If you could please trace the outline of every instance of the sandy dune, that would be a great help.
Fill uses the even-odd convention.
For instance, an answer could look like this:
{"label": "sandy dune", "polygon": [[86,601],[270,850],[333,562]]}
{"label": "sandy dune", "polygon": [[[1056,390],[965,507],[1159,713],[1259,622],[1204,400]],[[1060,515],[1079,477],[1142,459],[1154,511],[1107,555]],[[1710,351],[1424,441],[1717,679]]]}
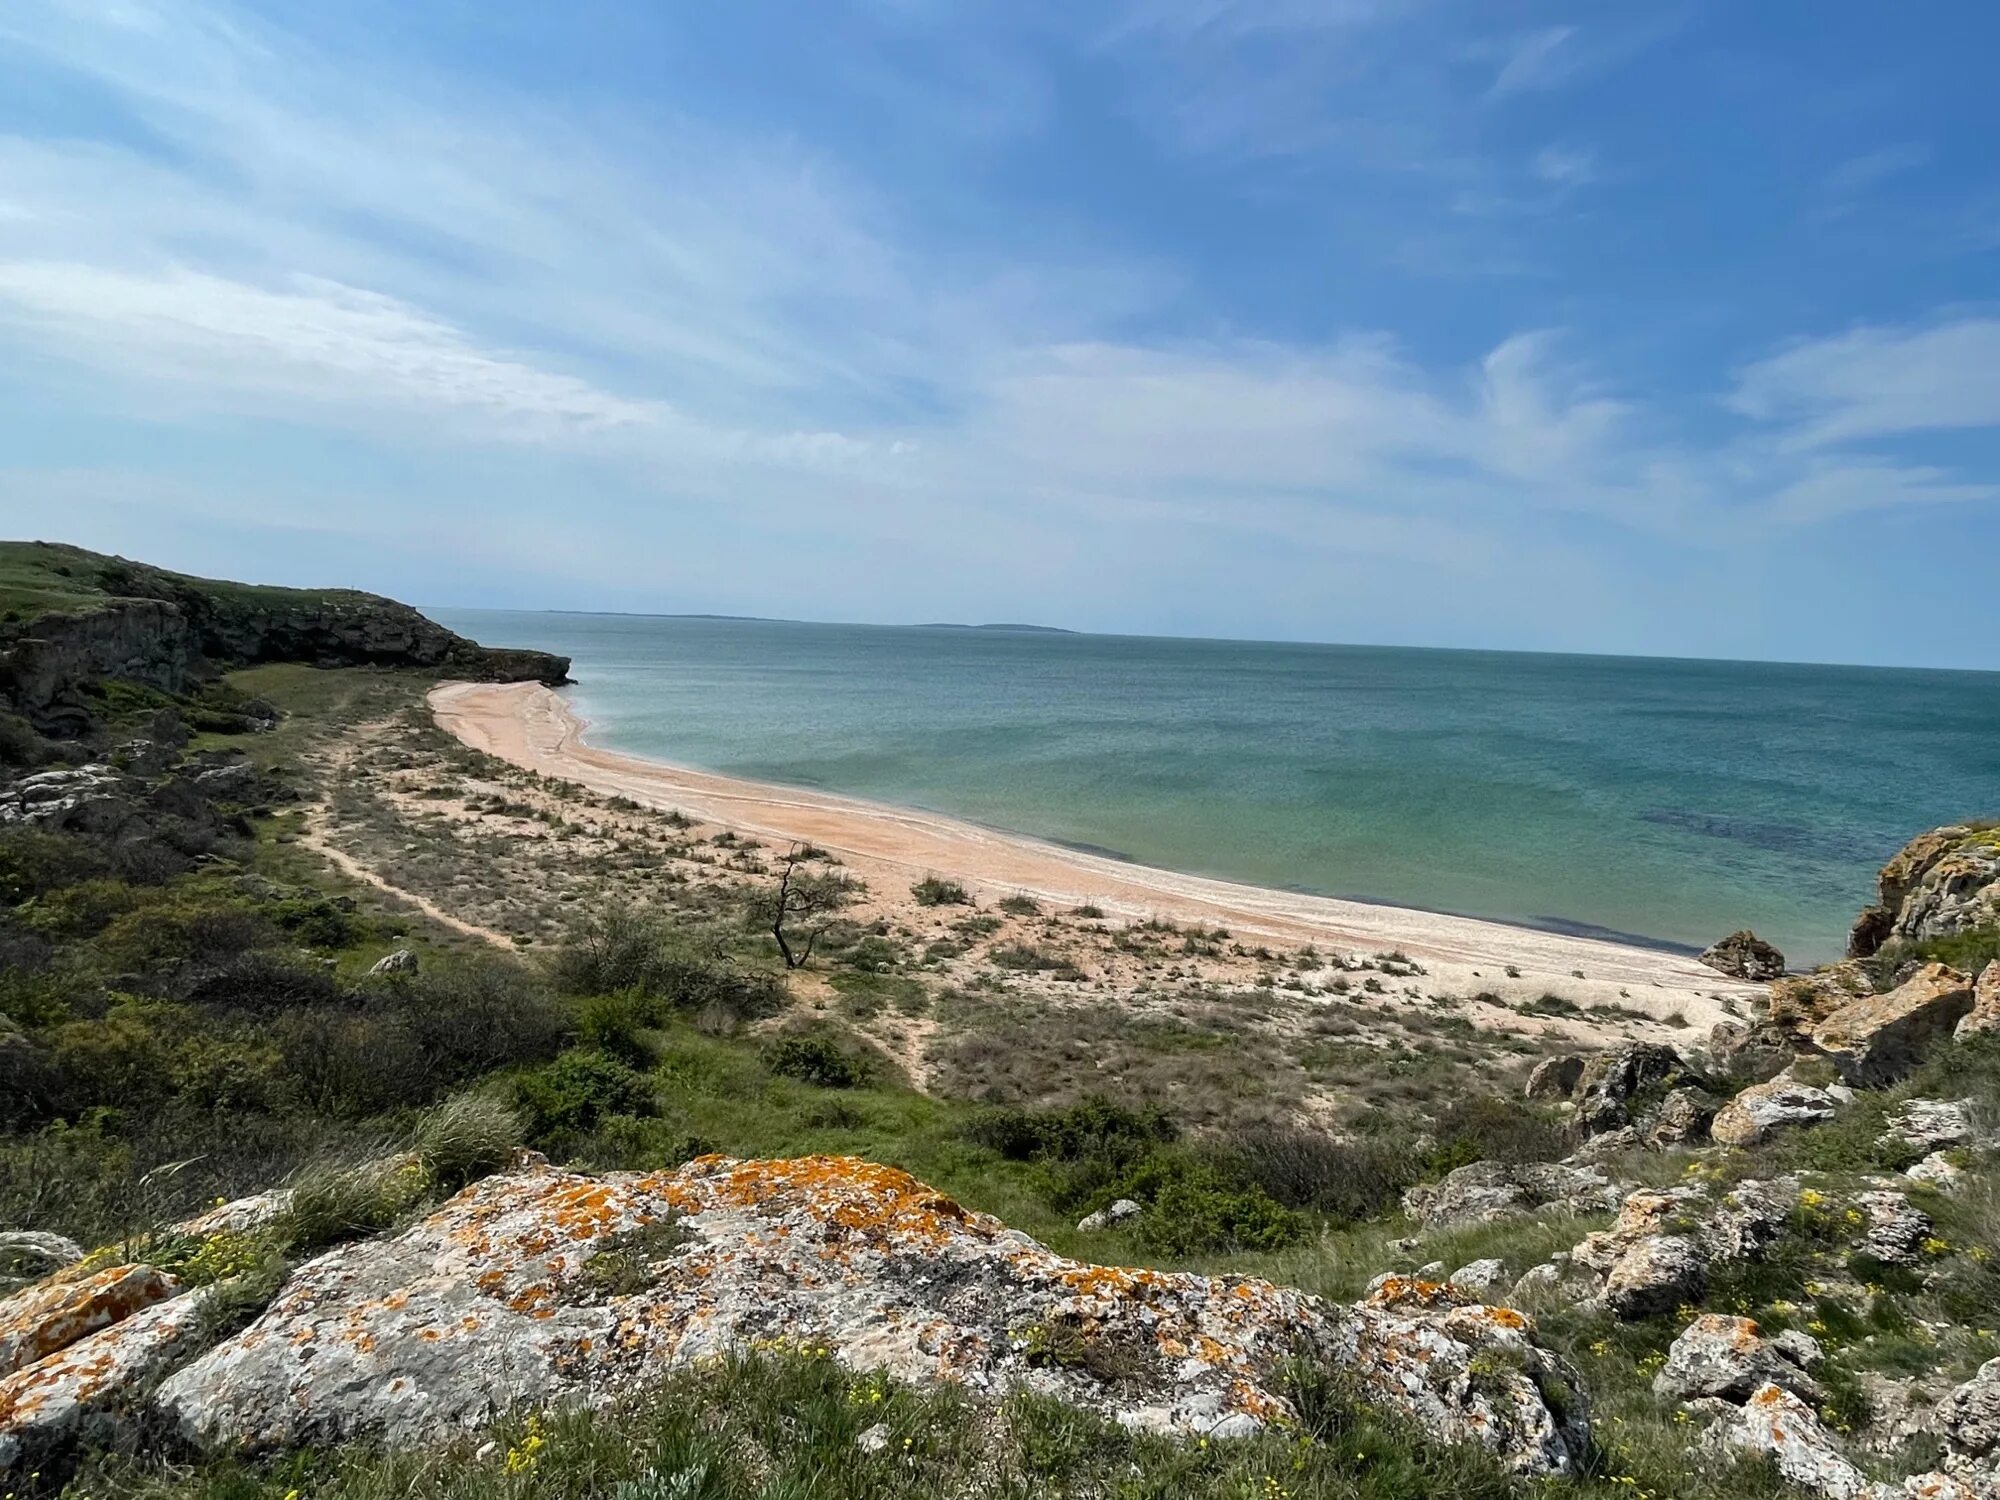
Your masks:
{"label": "sandy dune", "polygon": [[1226,927],[1242,941],[1365,953],[1399,949],[1427,966],[1437,987],[1529,997],[1551,990],[1581,1004],[1617,1003],[1661,1018],[1679,1011],[1693,1027],[1705,1027],[1725,1015],[1721,1002],[1761,994],[1761,988],[1730,981],[1683,956],[1640,947],[1449,915],[1273,890],[1131,864],[939,816],[823,793],[715,775],[598,749],[584,743],[585,724],[558,693],[536,684],[450,683],[433,690],[429,700],[439,724],[469,746],[537,772],[773,841],[809,841],[835,852],[876,889],[900,888],[930,872],[960,880],[985,899],[1019,891],[1057,905],[1092,902],[1116,918],[1159,916]]}

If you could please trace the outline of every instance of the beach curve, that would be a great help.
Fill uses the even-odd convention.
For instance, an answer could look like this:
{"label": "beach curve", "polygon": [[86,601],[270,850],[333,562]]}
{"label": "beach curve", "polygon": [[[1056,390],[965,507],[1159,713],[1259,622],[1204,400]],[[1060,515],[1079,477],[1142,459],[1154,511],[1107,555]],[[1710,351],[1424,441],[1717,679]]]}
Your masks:
{"label": "beach curve", "polygon": [[1093,904],[1114,918],[1140,920],[1156,916],[1226,927],[1241,939],[1365,952],[1400,951],[1426,965],[1437,980],[1507,994],[1513,989],[1550,990],[1580,1004],[1615,1004],[1696,1026],[1728,1018],[1728,1005],[1761,994],[1761,987],[1732,981],[1680,953],[1482,919],[1267,888],[1140,865],[939,815],[835,794],[720,775],[594,747],[583,737],[587,724],[560,694],[539,684],[450,682],[432,689],[428,701],[437,723],[463,744],[525,769],[776,842],[809,842],[832,851],[874,886],[908,884],[930,873],[957,879],[982,896],[1025,894],[1054,904]]}

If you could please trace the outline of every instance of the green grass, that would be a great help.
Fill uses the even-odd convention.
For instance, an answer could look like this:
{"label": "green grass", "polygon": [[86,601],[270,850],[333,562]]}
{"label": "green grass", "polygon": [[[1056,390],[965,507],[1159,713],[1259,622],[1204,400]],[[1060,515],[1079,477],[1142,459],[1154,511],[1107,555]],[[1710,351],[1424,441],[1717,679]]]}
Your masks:
{"label": "green grass", "polygon": [[173,572],[63,544],[15,541],[0,543],[0,614],[12,613],[26,619],[49,611],[70,611],[94,609],[123,598],[179,599],[193,593],[241,605],[288,606],[362,600],[374,597],[354,590],[311,590],[213,580]]}

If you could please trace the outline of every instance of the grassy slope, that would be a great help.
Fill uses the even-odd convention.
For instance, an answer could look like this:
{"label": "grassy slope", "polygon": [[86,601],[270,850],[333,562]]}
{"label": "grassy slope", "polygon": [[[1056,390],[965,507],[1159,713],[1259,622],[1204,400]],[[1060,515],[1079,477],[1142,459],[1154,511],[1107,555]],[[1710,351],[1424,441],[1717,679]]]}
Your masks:
{"label": "grassy slope", "polygon": [[204,593],[219,599],[275,605],[369,598],[353,590],[310,590],[212,580],[181,574],[63,544],[0,540],[0,616],[27,618],[48,612],[94,610],[118,599],[171,597],[185,591]]}

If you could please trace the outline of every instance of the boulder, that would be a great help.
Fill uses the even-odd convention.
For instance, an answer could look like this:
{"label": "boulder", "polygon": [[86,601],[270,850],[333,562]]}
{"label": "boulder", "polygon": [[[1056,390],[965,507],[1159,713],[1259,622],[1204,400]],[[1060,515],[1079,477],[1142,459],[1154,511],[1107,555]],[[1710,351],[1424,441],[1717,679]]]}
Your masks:
{"label": "boulder", "polygon": [[1628,1125],[1618,1127],[1590,1137],[1564,1160],[1567,1164],[1583,1166],[1600,1165],[1627,1153],[1644,1149],[1645,1139],[1636,1128]]}
{"label": "boulder", "polygon": [[1838,1112],[1835,1098],[1825,1091],[1782,1076],[1745,1089],[1718,1111],[1710,1126],[1712,1138],[1721,1145],[1746,1146],[1762,1141],[1777,1131],[1829,1120]]}
{"label": "boulder", "polygon": [[1534,1066],[1525,1088],[1525,1096],[1531,1100],[1562,1101],[1570,1097],[1583,1073],[1584,1059],[1574,1052],[1545,1058]]}
{"label": "boulder", "polygon": [[9,1375],[179,1292],[178,1280],[148,1265],[116,1265],[80,1275],[68,1271],[19,1291],[0,1301],[0,1376]]}
{"label": "boulder", "polygon": [[1758,1325],[1749,1318],[1717,1314],[1702,1314],[1684,1329],[1669,1349],[1668,1358],[1653,1381],[1655,1392],[1670,1399],[1685,1401],[1709,1396],[1741,1404],[1765,1384],[1775,1384],[1817,1405],[1825,1394],[1787,1347],[1764,1337]]}
{"label": "boulder", "polygon": [[1718,1422],[1709,1432],[1709,1441],[1722,1446],[1771,1457],[1780,1476],[1797,1487],[1830,1500],[1855,1500],[1870,1493],[1869,1480],[1843,1456],[1809,1404],[1775,1382],[1757,1388],[1741,1409]]}
{"label": "boulder", "polygon": [[1975,984],[1973,1006],[1958,1024],[1955,1035],[1962,1038],[1981,1033],[2000,1030],[2000,959],[1986,964]]}
{"label": "boulder", "polygon": [[1866,1217],[1866,1228],[1858,1249],[1886,1264],[1904,1266],[1918,1264],[1922,1258],[1921,1246],[1933,1234],[1934,1224],[1930,1217],[1912,1205],[1901,1191],[1877,1190],[1858,1194],[1854,1204]]}
{"label": "boulder", "polygon": [[1663,1101],[1647,1132],[1647,1141],[1658,1147],[1694,1144],[1706,1139],[1712,1122],[1719,1108],[1719,1102],[1704,1089],[1683,1087],[1671,1091]]}
{"label": "boulder", "polygon": [[1916,837],[1883,866],[1878,876],[1878,901],[1859,916],[1850,937],[1849,954],[1857,958],[1870,956],[1890,940],[1923,940],[2000,922],[2000,827],[1992,824],[1960,824],[1933,829]]}
{"label": "boulder", "polygon": [[1122,1198],[1115,1201],[1106,1208],[1085,1216],[1077,1225],[1078,1230],[1086,1232],[1096,1232],[1131,1219],[1143,1212],[1143,1205],[1129,1198]]}
{"label": "boulder", "polygon": [[1906,1174],[1911,1180],[1941,1191],[1948,1191],[1958,1186],[1965,1178],[1965,1171],[1953,1158],[1950,1151],[1937,1151],[1931,1153],[1910,1168]]}
{"label": "boulder", "polygon": [[[1443,1438],[1478,1442],[1522,1475],[1567,1471],[1585,1438],[1581,1403],[1540,1393],[1570,1389],[1570,1376],[1517,1312],[1480,1306],[1446,1289],[1394,1279],[1350,1308],[1262,1281],[1099,1266],[1063,1258],[988,1216],[968,1211],[899,1170],[843,1157],[753,1162],[705,1156],[673,1172],[587,1176],[532,1165],[478,1182],[399,1234],[342,1246],[300,1267],[257,1321],[168,1376],[154,1399],[163,1416],[191,1443],[231,1451],[279,1450],[359,1438],[401,1448],[451,1437],[510,1407],[605,1403],[702,1358],[755,1343],[812,1344],[848,1367],[995,1396],[1019,1390],[1061,1399],[1144,1430],[1202,1434],[1245,1431],[1289,1413],[1278,1374],[1295,1354],[1334,1370]],[[1100,1375],[1107,1361],[1036,1358],[1050,1340],[1115,1355],[1116,1379]]]}
{"label": "boulder", "polygon": [[1775,980],[1785,975],[1786,964],[1783,954],[1772,945],[1756,937],[1754,933],[1746,929],[1735,932],[1714,944],[1700,954],[1697,961],[1729,977],[1756,982]]}
{"label": "boulder", "polygon": [[1496,1258],[1483,1258],[1471,1262],[1451,1273],[1448,1279],[1453,1286],[1468,1293],[1483,1294],[1497,1291],[1510,1284],[1504,1261]]}
{"label": "boulder", "polygon": [[41,1278],[81,1259],[84,1252],[79,1245],[63,1236],[41,1231],[0,1231],[0,1278]]}
{"label": "boulder", "polygon": [[1970,1100],[1948,1101],[1917,1098],[1907,1100],[1889,1114],[1882,1139],[1886,1143],[1904,1145],[1927,1153],[1969,1143],[1975,1135],[1969,1112]]}
{"label": "boulder", "polygon": [[1948,1394],[1938,1407],[1938,1430],[1955,1451],[1981,1458],[2000,1449],[2000,1357],[1988,1361],[1969,1379]]}
{"label": "boulder", "polygon": [[1688,1065],[1674,1048],[1659,1043],[1627,1042],[1588,1058],[1573,1093],[1579,1127],[1594,1134],[1630,1123],[1628,1104],[1636,1094],[1683,1080],[1689,1073]]}
{"label": "boulder", "polygon": [[1708,1042],[1708,1053],[1717,1071],[1741,1079],[1765,1080],[1784,1070],[1798,1055],[1798,1040],[1791,1031],[1764,1022],[1750,1028],[1735,1022],[1718,1022],[1711,1030]]}
{"label": "boulder", "polygon": [[1627,1320],[1654,1316],[1698,1303],[1706,1288],[1708,1257],[1694,1238],[1684,1235],[1650,1235],[1633,1242],[1608,1270],[1599,1302],[1614,1317]]}
{"label": "boulder", "polygon": [[125,1408],[143,1386],[182,1354],[200,1329],[209,1291],[205,1288],[190,1295],[156,1303],[0,1379],[0,1485],[23,1479],[55,1455],[86,1436],[111,1436],[130,1418]]}
{"label": "boulder", "polygon": [[1664,1189],[1640,1188],[1626,1195],[1619,1204],[1613,1221],[1606,1229],[1588,1234],[1572,1251],[1575,1263],[1605,1275],[1634,1245],[1647,1238],[1667,1234],[1692,1233],[1707,1210],[1707,1193],[1697,1186]]}
{"label": "boulder", "polygon": [[1406,1212],[1428,1228],[1494,1221],[1552,1207],[1581,1213],[1606,1211],[1618,1203],[1618,1193],[1601,1169],[1548,1163],[1509,1163],[1481,1161],[1453,1170],[1437,1183],[1409,1189],[1403,1200]]}
{"label": "boulder", "polygon": [[1798,1201],[1800,1188],[1797,1178],[1788,1177],[1769,1180],[1747,1180],[1733,1188],[1703,1214],[1697,1233],[1705,1250],[1715,1261],[1756,1260],[1782,1236],[1787,1220]]}
{"label": "boulder", "polygon": [[391,952],[375,962],[367,972],[377,976],[413,973],[417,971],[419,964],[418,956],[412,949],[401,948]]}
{"label": "boulder", "polygon": [[1940,1043],[1949,1040],[1958,1024],[1973,1008],[1973,988],[1971,978],[1943,964],[1928,964],[1894,990],[1850,1002],[1826,1017],[1811,1031],[1812,1046],[1832,1060],[1846,1081],[1857,1086],[1885,1086],[1902,1077]]}
{"label": "boulder", "polygon": [[1821,1021],[1842,1007],[1874,993],[1874,985],[1867,969],[1857,962],[1845,961],[1773,983],[1766,1010],[1766,1025],[1792,1041],[1803,1040]]}

